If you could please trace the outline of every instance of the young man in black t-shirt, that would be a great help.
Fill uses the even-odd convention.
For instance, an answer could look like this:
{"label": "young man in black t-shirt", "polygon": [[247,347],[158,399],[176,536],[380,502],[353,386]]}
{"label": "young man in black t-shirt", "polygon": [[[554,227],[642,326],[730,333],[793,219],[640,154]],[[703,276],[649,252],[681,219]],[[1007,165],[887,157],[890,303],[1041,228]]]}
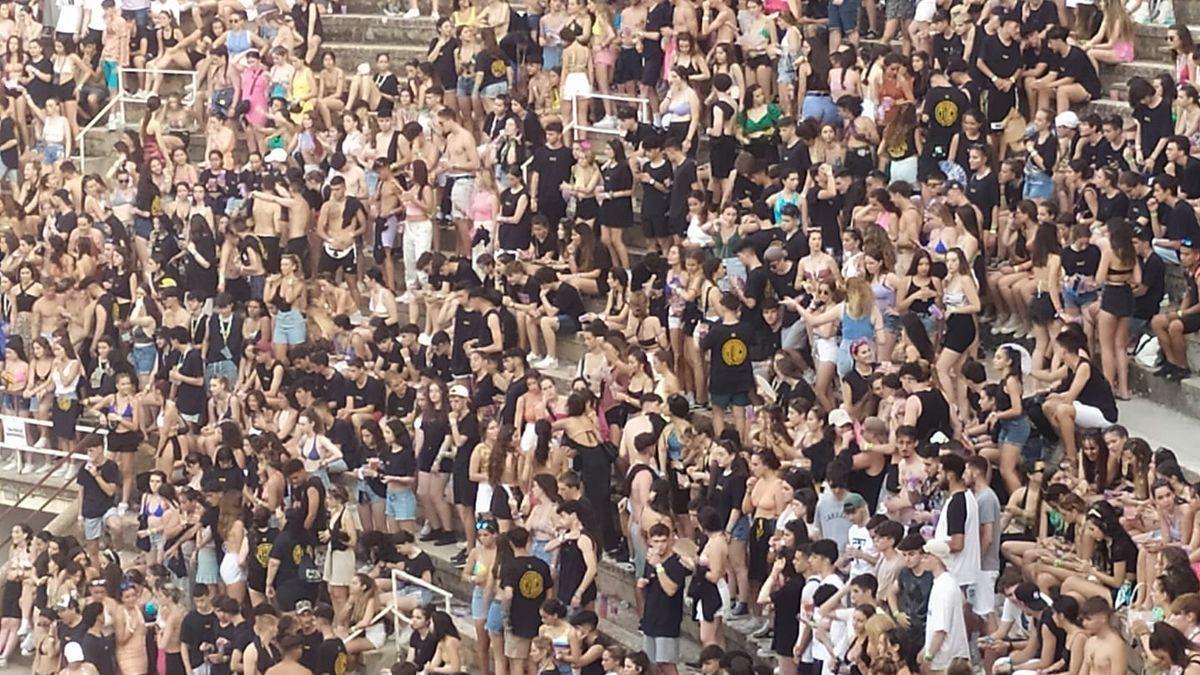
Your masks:
{"label": "young man in black t-shirt", "polygon": [[500,567],[500,598],[507,615],[504,649],[504,655],[508,660],[510,673],[521,675],[528,657],[531,640],[538,635],[541,622],[539,610],[553,584],[550,567],[546,562],[528,553],[529,533],[523,528],[517,527],[506,533],[513,550],[513,557]]}
{"label": "young man in black t-shirt", "polygon": [[171,329],[170,335],[173,348],[180,354],[178,365],[168,373],[167,377],[174,389],[173,399],[179,416],[195,430],[200,422],[206,405],[206,394],[204,378],[204,365],[200,350],[194,345],[190,331],[182,326]]}
{"label": "young man in black t-shirt", "polygon": [[1200,291],[1197,286],[1200,275],[1200,240],[1187,240],[1182,241],[1179,251],[1180,261],[1186,275],[1186,293],[1178,309],[1161,313],[1152,319],[1151,326],[1159,341],[1164,357],[1164,366],[1156,373],[1170,379],[1179,380],[1191,376],[1187,355],[1187,335],[1200,330]]}
{"label": "young man in black t-shirt", "polygon": [[1134,289],[1134,314],[1130,321],[1131,344],[1137,344],[1140,336],[1148,330],[1150,322],[1160,311],[1162,300],[1165,294],[1166,264],[1153,250],[1153,231],[1148,225],[1134,228],[1134,244],[1140,268],[1140,282]]}
{"label": "young man in black t-shirt", "polygon": [[214,629],[215,659],[211,666],[211,675],[230,675],[232,662],[236,653],[241,652],[254,640],[253,628],[242,618],[240,604],[235,598],[221,597],[213,603],[217,622]]}
{"label": "young man in black t-shirt", "polygon": [[1037,96],[1036,109],[1050,109],[1052,101],[1057,112],[1065,112],[1073,105],[1097,99],[1101,92],[1101,83],[1095,67],[1082,49],[1067,42],[1068,30],[1060,26],[1053,26],[1046,33],[1046,45],[1055,59],[1050,68],[1054,76],[1050,81],[1037,84],[1032,88]]}
{"label": "young man in black t-shirt", "polygon": [[988,98],[987,117],[992,137],[999,142],[1005,121],[1017,102],[1016,92],[1022,69],[1019,37],[1020,23],[1018,15],[1014,13],[1006,13],[1001,20],[1001,24],[995,36],[978,35],[976,39],[983,39],[974,65],[987,82],[985,90]]}
{"label": "young man in black t-shirt", "polygon": [[211,666],[210,656],[216,654],[216,639],[217,617],[213,611],[211,591],[206,584],[196,583],[192,591],[193,609],[183,618],[179,635],[182,659],[187,669],[188,675],[196,675],[197,669],[207,672]]}
{"label": "young man in black t-shirt", "polygon": [[97,555],[99,551],[99,544],[108,520],[117,517],[116,494],[121,481],[120,469],[114,461],[106,459],[103,445],[100,437],[91,437],[80,443],[87,445],[88,460],[77,474],[76,481],[81,487],[79,494],[79,517],[82,522],[85,545],[90,555]]}
{"label": "young man in black t-shirt", "polygon": [[726,410],[732,411],[734,425],[741,437],[746,439],[745,410],[750,404],[749,396],[755,384],[750,348],[755,339],[755,328],[741,320],[742,304],[733,294],[725,294],[721,299],[718,310],[722,321],[711,324],[701,324],[700,349],[710,351],[710,394],[712,405],[714,433],[718,438],[724,429]]}
{"label": "young man in black t-shirt", "polygon": [[684,595],[684,582],[692,571],[672,549],[672,534],[666,525],[659,523],[650,528],[646,572],[637,582],[637,586],[644,594],[644,609],[639,627],[643,634],[643,650],[663,675],[674,675],[678,673],[680,627],[683,619]]}
{"label": "young man in black t-shirt", "polygon": [[332,626],[334,615],[333,607],[322,602],[316,606],[312,612],[316,627],[321,637],[321,641],[317,646],[315,652],[315,667],[313,671],[314,675],[346,675],[349,656],[346,650],[344,641],[335,635]]}
{"label": "young man in black t-shirt", "polygon": [[530,331],[531,353],[538,353],[538,334],[544,339],[546,356],[530,364],[535,368],[541,370],[552,369],[558,367],[557,354],[557,335],[559,331],[569,335],[579,331],[581,326],[578,318],[586,312],[580,292],[572,285],[559,279],[555,271],[549,268],[541,268],[534,275],[541,282],[539,303],[541,315],[538,320],[539,331]]}

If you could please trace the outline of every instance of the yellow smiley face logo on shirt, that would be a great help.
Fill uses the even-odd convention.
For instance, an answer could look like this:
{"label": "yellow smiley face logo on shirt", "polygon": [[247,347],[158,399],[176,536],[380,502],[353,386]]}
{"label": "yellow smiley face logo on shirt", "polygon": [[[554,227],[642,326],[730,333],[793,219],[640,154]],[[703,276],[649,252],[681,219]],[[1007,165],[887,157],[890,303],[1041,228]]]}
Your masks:
{"label": "yellow smiley face logo on shirt", "polygon": [[748,355],[748,349],[746,344],[739,338],[735,337],[726,341],[721,348],[721,357],[724,364],[731,367],[743,364],[746,360]]}

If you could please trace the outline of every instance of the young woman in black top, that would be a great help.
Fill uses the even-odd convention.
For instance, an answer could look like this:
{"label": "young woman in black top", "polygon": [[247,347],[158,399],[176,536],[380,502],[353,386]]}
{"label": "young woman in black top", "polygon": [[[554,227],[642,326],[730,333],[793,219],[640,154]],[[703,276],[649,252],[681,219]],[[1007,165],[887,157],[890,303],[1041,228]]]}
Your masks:
{"label": "young woman in black top", "polygon": [[1115,390],[1116,396],[1123,400],[1128,400],[1128,360],[1125,356],[1129,338],[1128,325],[1134,309],[1133,287],[1141,283],[1141,269],[1133,246],[1132,229],[1126,220],[1112,220],[1109,231],[1110,249],[1102,252],[1100,265],[1097,274],[1097,282],[1103,287],[1097,324],[1104,376]]}
{"label": "young woman in black top", "polygon": [[1063,441],[1066,466],[1076,466],[1077,459],[1076,428],[1107,427],[1117,421],[1117,409],[1115,399],[1108,383],[1093,364],[1087,351],[1087,340],[1078,324],[1067,324],[1054,340],[1063,364],[1068,371],[1067,378],[1059,391],[1048,396],[1042,406],[1048,422]]}

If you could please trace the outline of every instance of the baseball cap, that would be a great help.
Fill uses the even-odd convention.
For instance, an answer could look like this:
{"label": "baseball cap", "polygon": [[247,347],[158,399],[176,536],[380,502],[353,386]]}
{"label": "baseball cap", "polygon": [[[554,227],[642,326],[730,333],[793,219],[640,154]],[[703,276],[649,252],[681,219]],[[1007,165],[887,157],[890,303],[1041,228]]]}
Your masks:
{"label": "baseball cap", "polygon": [[862,496],[856,493],[849,493],[843,502],[843,513],[850,513],[858,509],[866,506],[866,501]]}
{"label": "baseball cap", "polygon": [[296,614],[312,613],[313,609],[313,606],[310,600],[300,600],[295,603],[294,610]]}
{"label": "baseball cap", "polygon": [[1072,111],[1064,111],[1056,116],[1055,121],[1055,125],[1058,127],[1065,127],[1073,129],[1078,128],[1080,121],[1078,115]]}
{"label": "baseball cap", "polygon": [[1152,228],[1148,226],[1140,226],[1134,229],[1134,237],[1146,242],[1152,242],[1154,238],[1154,234]]}
{"label": "baseball cap", "polygon": [[945,183],[945,190],[948,192],[952,190],[956,190],[963,191],[964,187],[960,181],[954,180],[950,180]]}
{"label": "baseball cap", "polygon": [[469,398],[469,392],[466,386],[459,384],[449,387],[448,396],[450,397]]}
{"label": "baseball cap", "polygon": [[1185,238],[1180,240],[1181,248],[1185,248],[1193,250],[1200,250],[1200,242],[1189,238]]}
{"label": "baseball cap", "polygon": [[65,660],[69,663],[80,663],[84,661],[84,654],[81,645],[77,642],[72,641],[66,644],[64,651]]}
{"label": "baseball cap", "polygon": [[763,256],[763,260],[768,263],[780,261],[786,258],[786,253],[782,247],[774,246],[767,249]]}
{"label": "baseball cap", "polygon": [[1033,611],[1040,611],[1046,608],[1047,604],[1036,585],[1029,582],[1023,582],[1017,586],[1014,592],[1016,599]]}
{"label": "baseball cap", "polygon": [[922,550],[927,554],[935,556],[944,563],[947,563],[951,554],[951,550],[945,541],[937,540],[930,540],[925,543]]}
{"label": "baseball cap", "polygon": [[834,408],[828,415],[828,423],[835,427],[843,426],[852,423],[852,420],[848,412],[842,408]]}

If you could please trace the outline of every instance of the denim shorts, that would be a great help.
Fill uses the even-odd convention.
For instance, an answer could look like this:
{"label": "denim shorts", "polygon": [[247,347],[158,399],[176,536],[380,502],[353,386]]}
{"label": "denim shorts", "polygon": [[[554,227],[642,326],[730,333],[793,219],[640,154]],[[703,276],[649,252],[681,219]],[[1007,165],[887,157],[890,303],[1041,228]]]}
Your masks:
{"label": "denim shorts", "polygon": [[1030,423],[1027,416],[1021,414],[1018,418],[1002,420],[999,426],[999,437],[998,442],[1003,445],[1012,445],[1020,448],[1024,446],[1030,437],[1031,431]]}
{"label": "denim shorts", "polygon": [[1064,287],[1062,291],[1063,306],[1075,308],[1082,308],[1087,306],[1096,301],[1099,296],[1099,291],[1095,290],[1084,292],[1080,292],[1073,288]]}
{"label": "denim shorts", "polygon": [[471,616],[473,620],[485,620],[487,616],[489,608],[485,604],[485,595],[482,588],[477,586],[473,588],[471,603]]}
{"label": "denim shorts", "polygon": [[502,81],[481,87],[480,96],[487,98],[496,98],[508,93],[509,86],[507,81]]}
{"label": "denim shorts", "polygon": [[570,334],[577,333],[582,327],[577,317],[567,314],[559,314],[557,318],[558,328],[561,332]]}
{"label": "denim shorts", "polygon": [[814,118],[823,123],[834,123],[838,122],[837,108],[830,95],[822,93],[807,93],[803,100],[802,113],[805,118]]}
{"label": "denim shorts", "polygon": [[456,84],[456,92],[459,97],[471,97],[474,92],[475,81],[473,76],[462,75],[458,77]]}
{"label": "denim shorts", "polygon": [[738,541],[749,541],[750,523],[750,518],[744,514],[735,524],[734,528],[731,534],[732,539]]}
{"label": "denim shorts", "polygon": [[492,600],[488,608],[485,623],[485,628],[489,633],[504,633],[504,614],[500,600]]}
{"label": "denim shorts", "polygon": [[53,164],[65,159],[66,153],[65,145],[60,143],[43,143],[38,145],[46,164]]}
{"label": "denim shorts", "polygon": [[829,22],[828,27],[829,31],[837,30],[843,33],[856,33],[857,29],[860,4],[859,0],[844,0],[839,6],[831,1],[827,4]]}
{"label": "denim shorts", "polygon": [[389,491],[387,495],[386,515],[397,520],[415,520],[416,516],[417,504],[415,495],[411,489],[404,489],[397,491]]}
{"label": "denim shorts", "polygon": [[386,496],[380,496],[369,486],[367,481],[359,479],[357,482],[357,503],[365,505],[386,502]]}

